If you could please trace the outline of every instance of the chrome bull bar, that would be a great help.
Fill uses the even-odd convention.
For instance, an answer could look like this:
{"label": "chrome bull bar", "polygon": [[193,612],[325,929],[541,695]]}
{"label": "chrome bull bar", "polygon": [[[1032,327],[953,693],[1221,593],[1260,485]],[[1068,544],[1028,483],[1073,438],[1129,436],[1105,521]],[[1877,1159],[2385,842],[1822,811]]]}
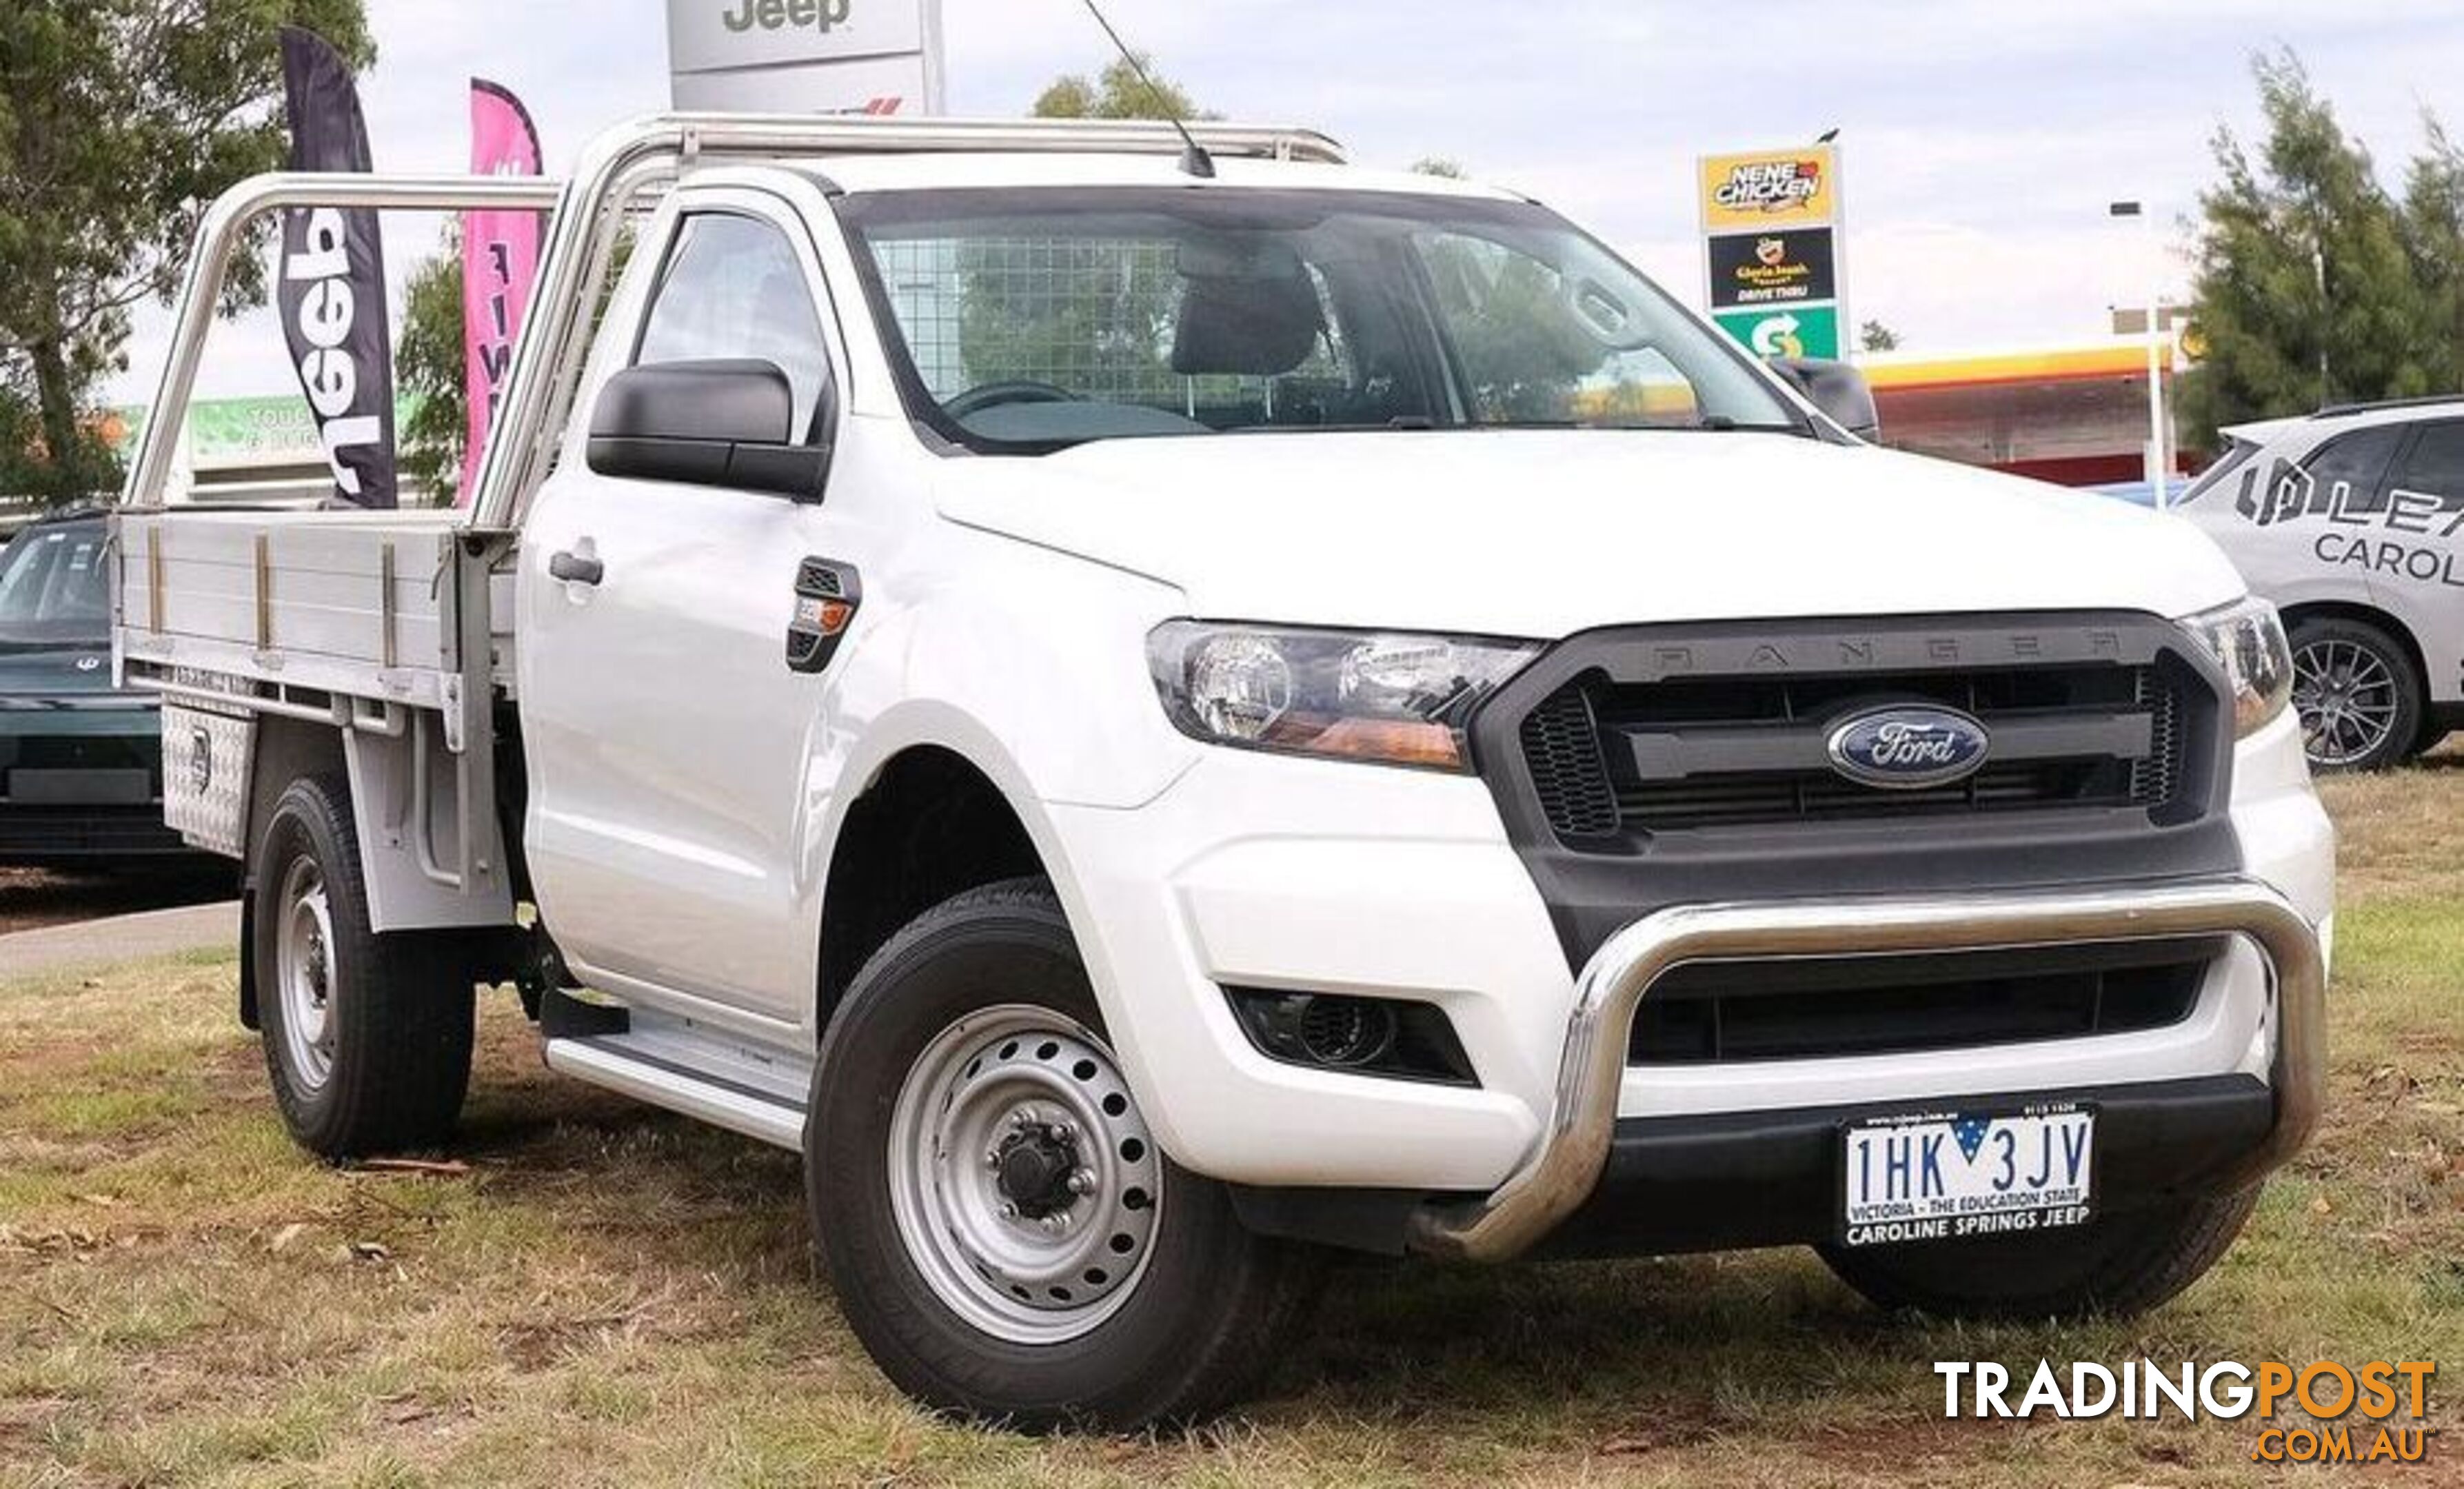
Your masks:
{"label": "chrome bull bar", "polygon": [[1507,1182],[1482,1198],[1429,1204],[1414,1215],[1408,1239],[1413,1250],[1441,1258],[1487,1261],[1509,1259],[1543,1238],[1594,1192],[1611,1152],[1632,1022],[1639,1003],[1662,975],[1681,964],[1705,961],[1996,950],[2233,934],[2255,944],[2271,967],[2276,1046],[2270,1071],[2277,1116],[2267,1138],[2224,1177],[2233,1185],[2255,1180],[2298,1152],[2319,1121],[2324,1098],[2324,964],[2316,931],[2280,894],[2254,880],[2225,879],[2130,888],[1959,895],[1905,899],[1749,903],[1676,907],[1653,913],[1613,935],[1595,954],[1580,976],[1561,1054],[1551,1110],[1535,1147]]}

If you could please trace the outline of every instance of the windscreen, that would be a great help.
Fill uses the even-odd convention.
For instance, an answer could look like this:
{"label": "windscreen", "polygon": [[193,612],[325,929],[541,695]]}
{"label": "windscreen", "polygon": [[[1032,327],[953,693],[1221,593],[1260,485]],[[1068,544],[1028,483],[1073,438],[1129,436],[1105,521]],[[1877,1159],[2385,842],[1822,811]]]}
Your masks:
{"label": "windscreen", "polygon": [[1545,209],[1526,204],[1404,194],[1237,189],[1057,188],[1037,190],[887,192],[853,196],[840,204],[879,315],[898,332],[892,350],[911,414],[977,449],[1046,450],[1090,440],[1281,431],[1478,427],[1643,427],[1812,431],[1800,413],[1731,349],[1606,249]]}
{"label": "windscreen", "polygon": [[109,640],[110,604],[105,525],[98,521],[36,527],[21,531],[0,553],[0,649],[105,646]]}

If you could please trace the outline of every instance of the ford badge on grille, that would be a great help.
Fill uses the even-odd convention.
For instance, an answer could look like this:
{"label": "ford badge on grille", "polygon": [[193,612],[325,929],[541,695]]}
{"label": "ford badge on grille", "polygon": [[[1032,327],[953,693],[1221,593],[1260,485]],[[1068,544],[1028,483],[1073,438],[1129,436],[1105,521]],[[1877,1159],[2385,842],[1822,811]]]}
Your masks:
{"label": "ford badge on grille", "polygon": [[1828,755],[1837,774],[1860,783],[1885,789],[1920,789],[1955,783],[1975,773],[1983,764],[1990,745],[1990,734],[1980,720],[1955,710],[1928,706],[1898,706],[1862,712],[1842,721],[1829,736]]}

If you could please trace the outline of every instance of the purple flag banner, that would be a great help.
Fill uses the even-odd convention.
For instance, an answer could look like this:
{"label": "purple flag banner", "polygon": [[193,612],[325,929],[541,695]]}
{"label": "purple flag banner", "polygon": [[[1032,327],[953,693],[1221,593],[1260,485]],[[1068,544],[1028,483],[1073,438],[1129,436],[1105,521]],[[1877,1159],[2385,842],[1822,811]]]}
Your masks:
{"label": "purple flag banner", "polygon": [[[391,339],[379,215],[374,209],[295,208],[286,214],[276,298],[289,348],[341,497],[361,507],[389,509],[398,505]],[[351,69],[326,41],[304,29],[285,28],[281,35],[293,170],[364,173],[373,168],[364,122]]]}

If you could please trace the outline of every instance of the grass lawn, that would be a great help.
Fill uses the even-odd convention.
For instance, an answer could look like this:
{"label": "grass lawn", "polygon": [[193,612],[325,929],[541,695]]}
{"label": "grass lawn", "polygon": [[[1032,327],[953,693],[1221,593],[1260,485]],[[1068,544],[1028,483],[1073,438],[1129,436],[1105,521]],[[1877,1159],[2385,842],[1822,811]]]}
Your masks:
{"label": "grass lawn", "polygon": [[0,988],[0,1484],[1819,1484],[2096,1485],[2318,1481],[2322,1472],[2253,1463],[2255,1423],[1945,1422],[1935,1359],[2001,1358],[2022,1381],[2037,1361],[2430,1359],[2448,1366],[2427,1464],[2351,1478],[2464,1484],[2464,760],[2380,780],[2331,783],[2348,866],[2333,1001],[2334,1101],[2321,1139],[2270,1188],[2253,1229],[2225,1263],[2179,1302],[2140,1323],[1968,1329],[1877,1315],[1800,1252],[1483,1271],[1362,1265],[1337,1280],[1315,1334],[1245,1414],[1186,1437],[1035,1440],[944,1424],[904,1403],[868,1365],[811,1270],[794,1158],[547,1076],[511,997],[491,997],[457,1172],[334,1171],[295,1152],[274,1117],[254,1040],[237,1027],[229,956]]}

